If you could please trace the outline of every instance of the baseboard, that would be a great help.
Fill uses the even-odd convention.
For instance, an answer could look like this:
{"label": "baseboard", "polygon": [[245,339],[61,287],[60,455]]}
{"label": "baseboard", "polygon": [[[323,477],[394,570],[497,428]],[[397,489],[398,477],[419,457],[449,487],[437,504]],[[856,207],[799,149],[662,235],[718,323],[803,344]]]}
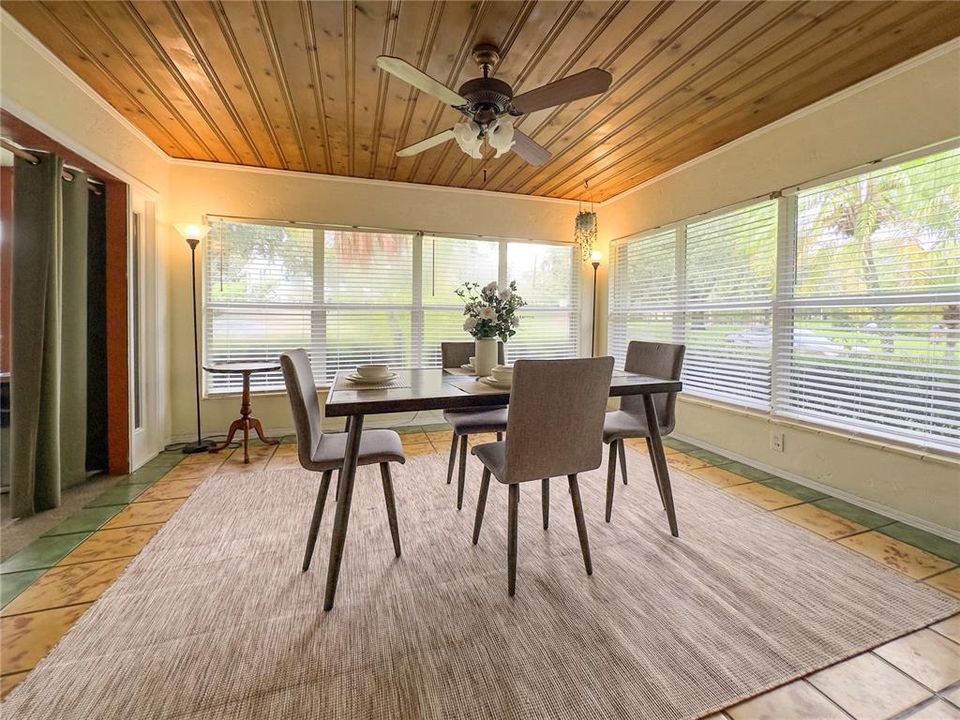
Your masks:
{"label": "baseboard", "polygon": [[680,433],[673,433],[672,436],[695,445],[773,474],[809,488],[822,492],[868,510],[875,512],[916,528],[955,542],[960,542],[960,531],[938,525],[891,507],[862,498],[834,487],[756,460],[747,456],[736,453],[722,447],[705,442],[698,438]]}

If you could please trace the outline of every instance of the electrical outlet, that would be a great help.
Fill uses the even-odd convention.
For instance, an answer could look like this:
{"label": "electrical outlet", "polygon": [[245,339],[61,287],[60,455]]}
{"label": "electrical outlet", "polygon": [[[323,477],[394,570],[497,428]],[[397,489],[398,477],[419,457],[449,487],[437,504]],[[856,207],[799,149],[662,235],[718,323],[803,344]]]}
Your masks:
{"label": "electrical outlet", "polygon": [[770,444],[771,449],[777,452],[784,452],[784,436],[783,432],[777,431],[771,431]]}

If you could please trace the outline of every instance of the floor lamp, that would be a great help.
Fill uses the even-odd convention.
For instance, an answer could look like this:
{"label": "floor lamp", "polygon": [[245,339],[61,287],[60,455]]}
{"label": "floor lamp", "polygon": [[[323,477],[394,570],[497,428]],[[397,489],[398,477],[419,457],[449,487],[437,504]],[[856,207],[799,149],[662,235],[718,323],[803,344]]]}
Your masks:
{"label": "floor lamp", "polygon": [[202,240],[210,232],[210,227],[205,225],[183,224],[178,224],[174,226],[178,233],[186,240],[191,250],[191,277],[194,347],[195,392],[196,412],[196,428],[197,438],[195,443],[186,444],[182,449],[185,454],[205,452],[216,446],[215,442],[208,440],[203,440],[201,434],[200,409],[200,371],[196,287],[196,248]]}
{"label": "floor lamp", "polygon": [[600,251],[594,250],[590,256],[593,269],[593,292],[591,334],[591,357],[595,356],[596,346],[595,342],[596,330],[596,313],[597,291],[597,274],[600,263],[601,255]]}

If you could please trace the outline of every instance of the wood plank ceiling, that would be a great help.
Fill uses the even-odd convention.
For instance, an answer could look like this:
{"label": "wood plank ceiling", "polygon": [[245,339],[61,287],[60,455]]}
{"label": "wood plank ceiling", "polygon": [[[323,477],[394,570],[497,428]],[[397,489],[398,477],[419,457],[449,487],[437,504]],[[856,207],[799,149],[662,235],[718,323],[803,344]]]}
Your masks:
{"label": "wood plank ceiling", "polygon": [[[2,6],[108,101],[172,157],[576,199],[603,200],[960,34],[960,15],[954,2],[561,2],[509,1],[441,2],[356,0],[352,2],[3,2]],[[608,93],[521,118],[517,125],[552,152],[553,161],[537,169],[511,154],[499,159],[472,160],[450,142],[413,158],[397,159],[395,150],[452,126],[460,117],[454,110],[379,71],[373,62],[379,53],[402,57],[453,88],[479,74],[470,52],[479,41],[498,44],[503,58],[495,73],[520,92],[594,65],[610,71],[615,79]]]}

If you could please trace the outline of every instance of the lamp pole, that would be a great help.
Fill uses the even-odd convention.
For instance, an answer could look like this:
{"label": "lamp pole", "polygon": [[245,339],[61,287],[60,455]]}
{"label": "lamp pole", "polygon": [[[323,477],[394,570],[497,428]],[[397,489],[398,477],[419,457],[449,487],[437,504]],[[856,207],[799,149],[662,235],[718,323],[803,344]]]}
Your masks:
{"label": "lamp pole", "polygon": [[201,432],[200,401],[200,367],[197,307],[196,272],[196,249],[200,241],[209,231],[209,227],[189,225],[179,225],[175,228],[183,235],[191,250],[191,276],[193,327],[195,383],[195,406],[197,439],[195,443],[185,444],[182,450],[184,454],[191,454],[208,451],[216,446],[216,443],[210,440],[203,440]]}
{"label": "lamp pole", "polygon": [[595,254],[592,262],[593,272],[593,292],[591,334],[591,357],[595,356],[596,348],[595,338],[596,336],[596,315],[597,293],[597,274],[600,263],[599,259]]}

